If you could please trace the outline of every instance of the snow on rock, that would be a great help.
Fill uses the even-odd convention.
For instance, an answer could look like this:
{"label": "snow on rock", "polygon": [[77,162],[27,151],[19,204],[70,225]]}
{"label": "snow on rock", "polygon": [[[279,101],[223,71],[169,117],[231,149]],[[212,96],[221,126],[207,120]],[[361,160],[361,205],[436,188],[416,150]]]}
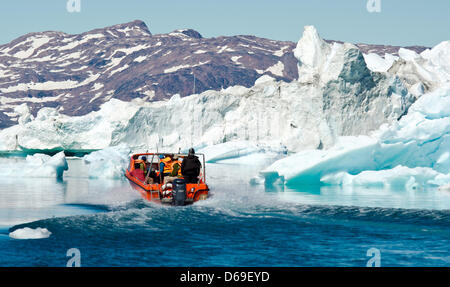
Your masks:
{"label": "snow on rock", "polygon": [[[260,173],[266,183],[271,184],[277,181],[288,185],[309,184],[356,182],[369,182],[378,177],[382,181],[391,181],[390,178],[402,181],[398,178],[413,178],[414,180],[402,182],[409,185],[419,181],[437,185],[444,185],[449,182],[450,160],[450,85],[446,85],[432,92],[424,95],[411,106],[407,115],[401,118],[401,120],[390,125],[383,125],[369,136],[349,137],[343,137],[339,138],[336,145],[327,150],[314,150],[301,152],[275,162]],[[376,173],[370,171],[391,170]]]}
{"label": "snow on rock", "polygon": [[90,178],[121,178],[128,166],[129,162],[129,156],[131,152],[130,148],[126,144],[122,144],[117,146],[105,148],[105,149],[93,152],[83,157],[83,164],[88,170],[88,174]]}
{"label": "snow on rock", "polygon": [[9,237],[15,239],[40,239],[49,238],[52,233],[47,229],[45,228],[41,228],[39,227],[35,229],[31,229],[31,228],[26,227],[24,228],[18,229],[10,233],[9,232]]}

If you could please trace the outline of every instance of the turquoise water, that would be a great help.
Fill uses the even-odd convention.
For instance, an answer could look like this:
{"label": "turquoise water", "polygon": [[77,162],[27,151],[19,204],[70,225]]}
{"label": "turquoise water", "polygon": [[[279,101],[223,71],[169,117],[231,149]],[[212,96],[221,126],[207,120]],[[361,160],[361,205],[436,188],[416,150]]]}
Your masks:
{"label": "turquoise water", "polygon": [[[0,266],[65,266],[70,258],[66,256],[67,250],[74,247],[81,251],[81,266],[365,266],[371,257],[366,254],[371,247],[380,251],[380,266],[450,266],[450,192],[434,190],[402,190],[324,187],[300,187],[296,190],[277,188],[266,190],[264,186],[252,186],[247,183],[260,167],[251,167],[234,164],[207,164],[207,180],[211,189],[211,198],[187,207],[169,207],[147,202],[123,180],[111,180],[89,179],[81,168],[80,160],[69,160],[69,171],[61,182],[54,179],[22,179],[4,178],[0,179]],[[46,228],[52,233],[49,238],[30,240],[11,239],[8,233],[22,227]]]}

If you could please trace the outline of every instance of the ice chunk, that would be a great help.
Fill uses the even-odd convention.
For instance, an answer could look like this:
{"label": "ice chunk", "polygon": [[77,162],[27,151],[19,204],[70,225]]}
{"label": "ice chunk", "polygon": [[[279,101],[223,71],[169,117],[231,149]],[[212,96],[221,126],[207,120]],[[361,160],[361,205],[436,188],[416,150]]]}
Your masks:
{"label": "ice chunk", "polygon": [[125,171],[128,166],[129,162],[129,156],[131,151],[129,147],[125,144],[120,145],[106,148],[105,149],[93,152],[83,157],[83,164],[88,170],[88,174],[90,178],[120,178],[124,175]]}
{"label": "ice chunk", "polygon": [[384,58],[383,58],[377,54],[373,53],[368,53],[370,54],[365,54],[363,55],[368,68],[372,71],[377,72],[387,72],[389,69],[398,58],[390,54],[385,54]]}
{"label": "ice chunk", "polygon": [[402,48],[399,50],[400,60],[395,62],[389,70],[388,72],[396,75],[402,79],[409,88],[416,84],[420,83],[423,84],[427,91],[431,91],[450,81],[450,41],[444,41],[430,49],[423,51],[420,55],[413,51]]}
{"label": "ice chunk", "polygon": [[34,118],[29,109],[29,108],[26,103],[24,103],[20,105],[15,107],[14,110],[18,115],[19,117],[18,121],[19,125],[23,125],[33,120]]}
{"label": "ice chunk", "polygon": [[398,52],[398,53],[400,57],[401,58],[407,61],[411,61],[420,57],[420,55],[415,52],[415,51],[404,48],[400,48]]}
{"label": "ice chunk", "polygon": [[260,152],[263,150],[254,143],[250,142],[239,141],[237,142],[229,142],[221,144],[209,146],[198,151],[198,153],[204,153],[207,161],[208,162],[215,162],[223,160],[245,156],[254,153]]}
{"label": "ice chunk", "polygon": [[279,182],[291,185],[300,184],[310,184],[319,183],[321,178],[325,175],[343,170],[355,173],[368,169],[374,169],[377,163],[371,157],[371,152],[377,144],[376,139],[364,135],[359,137],[341,137],[336,145],[328,150],[308,150],[300,152],[277,161],[267,168],[260,172],[268,184],[276,181],[280,178]]}
{"label": "ice chunk", "polygon": [[48,229],[39,227],[35,229],[31,229],[31,228],[26,227],[24,228],[18,229],[10,233],[9,232],[9,237],[15,239],[41,239],[48,238],[50,237],[51,233]]}
{"label": "ice chunk", "polygon": [[408,190],[416,189],[421,189],[427,186],[439,186],[447,184],[450,184],[450,175],[444,175],[430,168],[421,168],[423,167],[410,168],[399,165],[392,169],[381,170],[377,171],[364,171],[356,175],[352,175],[347,172],[342,172],[327,175],[321,178],[321,182],[325,184],[352,186],[361,186],[370,187],[374,186],[379,187],[397,187],[404,188]]}
{"label": "ice chunk", "polygon": [[64,152],[60,152],[52,157],[48,155],[42,154],[36,154],[27,156],[25,161],[12,161],[9,163],[0,165],[0,175],[3,177],[47,177],[62,178],[64,171],[68,170],[68,165],[65,156]]}

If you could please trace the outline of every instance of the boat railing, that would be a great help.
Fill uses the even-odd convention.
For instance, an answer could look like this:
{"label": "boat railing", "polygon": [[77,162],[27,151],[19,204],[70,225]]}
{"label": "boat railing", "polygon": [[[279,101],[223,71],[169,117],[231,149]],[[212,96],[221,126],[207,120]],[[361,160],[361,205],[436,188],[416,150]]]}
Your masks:
{"label": "boat railing", "polygon": [[[141,156],[157,156],[161,155],[168,156],[174,156],[183,157],[183,158],[188,156],[188,154],[178,153],[163,153],[157,152],[159,153],[145,153],[133,154],[132,156],[133,160],[137,159]],[[196,156],[199,156],[203,159],[201,160],[202,166],[202,172],[201,172],[199,180],[202,179],[205,184],[206,182],[206,178],[205,155],[201,153],[195,153]]]}

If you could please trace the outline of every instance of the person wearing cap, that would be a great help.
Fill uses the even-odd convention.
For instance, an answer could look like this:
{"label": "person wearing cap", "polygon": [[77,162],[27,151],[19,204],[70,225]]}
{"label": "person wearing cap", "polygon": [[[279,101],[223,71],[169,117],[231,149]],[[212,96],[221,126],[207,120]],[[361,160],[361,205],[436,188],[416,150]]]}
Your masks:
{"label": "person wearing cap", "polygon": [[141,158],[142,162],[140,164],[140,169],[144,171],[145,173],[147,169],[147,160],[146,156],[142,156]]}
{"label": "person wearing cap", "polygon": [[161,182],[164,183],[164,178],[168,176],[172,173],[172,169],[173,162],[171,156],[167,155],[168,156],[162,155],[160,155],[160,172]]}
{"label": "person wearing cap", "polygon": [[197,156],[195,156],[195,151],[192,147],[191,149],[190,147],[188,155],[183,161],[181,167],[181,172],[187,184],[188,183],[198,183],[198,177],[200,173],[201,168],[201,164]]}

